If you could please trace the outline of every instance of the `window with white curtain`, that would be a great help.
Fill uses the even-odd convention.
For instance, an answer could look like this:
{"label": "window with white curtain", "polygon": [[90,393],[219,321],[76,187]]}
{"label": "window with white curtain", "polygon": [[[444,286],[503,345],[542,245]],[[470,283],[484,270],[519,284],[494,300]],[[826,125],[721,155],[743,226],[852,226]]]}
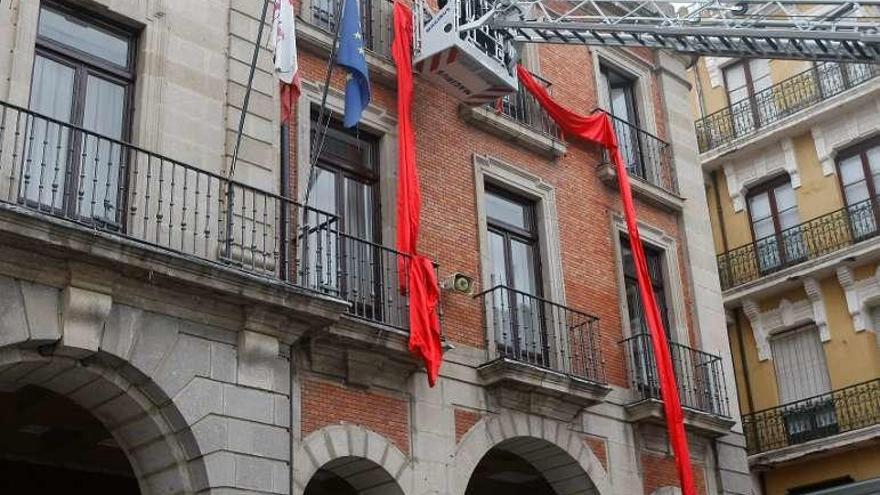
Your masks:
{"label": "window with white curtain", "polygon": [[42,4],[39,18],[29,108],[39,115],[28,121],[23,177],[20,189],[21,199],[42,208],[55,210],[79,219],[89,219],[111,224],[120,224],[121,198],[119,192],[125,157],[120,141],[127,139],[131,97],[134,80],[134,35],[125,29],[89,15],[85,9],[73,9],[47,1]]}

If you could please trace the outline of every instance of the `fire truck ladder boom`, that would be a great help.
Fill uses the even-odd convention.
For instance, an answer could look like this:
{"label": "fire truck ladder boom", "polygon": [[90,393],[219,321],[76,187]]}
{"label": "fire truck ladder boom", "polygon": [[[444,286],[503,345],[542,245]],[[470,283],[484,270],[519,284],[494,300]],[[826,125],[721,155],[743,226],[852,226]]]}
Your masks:
{"label": "fire truck ladder boom", "polygon": [[819,0],[781,1],[760,1],[756,0],[677,2],[642,0],[495,0],[487,5],[479,0],[451,0],[461,2],[463,17],[458,31],[482,30],[491,36],[499,34],[511,42],[579,44],[664,49],[692,55],[871,63],[880,63],[880,0],[868,0],[857,2]]}

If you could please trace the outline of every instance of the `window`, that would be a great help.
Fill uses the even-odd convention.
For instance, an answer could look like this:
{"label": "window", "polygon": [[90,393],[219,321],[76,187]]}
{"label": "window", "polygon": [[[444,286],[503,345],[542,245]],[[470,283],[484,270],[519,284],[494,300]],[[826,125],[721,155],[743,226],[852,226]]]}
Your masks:
{"label": "window", "polygon": [[646,177],[645,164],[641,158],[641,151],[640,136],[638,131],[639,121],[636,100],[636,78],[602,65],[601,70],[602,78],[606,85],[609,99],[609,111],[615,118],[615,130],[620,142],[620,150],[623,158],[630,172],[640,177]]}
{"label": "window", "polygon": [[727,66],[723,69],[723,73],[734,130],[738,133],[746,133],[768,121],[776,113],[774,97],[766,92],[761,93],[772,85],[768,60],[764,59],[752,59],[738,62]]}
{"label": "window", "polygon": [[[355,304],[352,311],[357,315],[376,320],[403,319],[402,308],[392,306],[387,294],[397,279],[398,262],[392,251],[381,248],[379,199],[378,192],[378,139],[362,132],[357,134],[343,128],[340,122],[332,120],[325,136],[323,146],[315,167],[308,206],[335,215],[340,225],[329,229],[339,234],[325,239],[326,231],[322,229],[313,229],[305,243],[309,251],[309,267],[315,267],[314,284],[328,292],[335,293]],[[316,225],[321,219],[312,213],[309,226]],[[318,125],[313,114],[311,126],[313,136]]]}
{"label": "window", "polygon": [[759,270],[763,273],[768,273],[806,258],[807,254],[799,225],[799,217],[795,194],[789,178],[785,176],[768,182],[750,190],[747,196],[747,201],[754,241],[754,252]]}
{"label": "window", "polygon": [[79,8],[75,13],[46,2],[40,9],[29,109],[56,121],[35,117],[28,124],[27,148],[21,191],[22,199],[40,207],[59,211],[78,219],[87,219],[108,224],[120,224],[123,197],[119,185],[123,178],[125,155],[119,142],[129,139],[129,127],[134,78],[134,39],[131,33],[103,21],[85,16]]}
{"label": "window", "polygon": [[543,315],[544,307],[541,301],[542,292],[539,245],[534,202],[488,185],[485,196],[485,209],[487,217],[488,241],[491,283],[493,287],[502,286],[500,290],[495,290],[492,303],[497,313],[504,314],[504,321],[495,325],[502,330],[495,335],[497,348],[501,354],[543,365],[548,364],[549,354]]}
{"label": "window", "polygon": [[[809,484],[789,489],[786,491],[786,495],[808,495],[808,494],[832,488],[845,486],[855,482],[851,476],[847,475],[842,477]],[[841,495],[846,492],[840,491]]]}
{"label": "window", "polygon": [[877,188],[880,184],[880,139],[872,139],[840,153],[837,158],[838,174],[849,215],[849,219],[853,235],[858,241],[877,233],[877,206],[876,202]]}
{"label": "window", "polygon": [[789,444],[795,444],[836,433],[837,421],[833,401],[827,394],[831,388],[824,352],[816,327],[808,326],[781,334],[771,339],[771,348],[776,375],[780,403],[784,405],[782,412]]}
{"label": "window", "polygon": [[[635,335],[649,332],[644,312],[644,308],[639,290],[635,263],[630,246],[629,238],[624,235],[621,239],[625,294],[631,334]],[[647,244],[643,244],[653,292],[658,305],[667,338],[672,340],[668,314],[665,285],[663,273],[663,251]]]}

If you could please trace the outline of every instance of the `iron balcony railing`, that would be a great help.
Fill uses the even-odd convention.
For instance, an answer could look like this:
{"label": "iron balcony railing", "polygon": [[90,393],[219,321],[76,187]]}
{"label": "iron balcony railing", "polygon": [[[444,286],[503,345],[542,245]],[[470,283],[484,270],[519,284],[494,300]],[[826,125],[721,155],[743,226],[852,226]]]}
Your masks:
{"label": "iron balcony railing", "polygon": [[819,395],[742,416],[748,454],[756,454],[860,429],[880,424],[880,378]]}
{"label": "iron balcony railing", "polygon": [[607,383],[601,355],[601,348],[598,318],[588,314],[503,285],[499,285],[474,296],[483,301],[485,310],[484,321],[489,361],[504,358],[556,371],[597,383]]}
{"label": "iron balcony railing", "polygon": [[[561,134],[557,125],[534,97],[524,88],[520,86],[516,92],[509,94],[486,106],[490,109],[527,127],[541,134],[556,140],[561,140]],[[551,84],[540,76],[532,75],[549,88]]]}
{"label": "iron balcony railing", "polygon": [[837,210],[810,220],[718,255],[717,260],[722,289],[726,290],[761,278],[786,268],[839,250],[874,237],[878,234],[878,216],[880,205],[876,197]]}
{"label": "iron balcony railing", "polygon": [[[391,47],[393,39],[393,0],[362,0],[360,7],[362,32],[364,48],[378,56],[387,59],[391,59]],[[336,25],[335,17],[339,0],[304,0],[301,9],[301,16],[305,22],[327,32],[332,34]]]}
{"label": "iron balcony railing", "polygon": [[[629,175],[665,190],[674,194],[678,194],[678,187],[671,147],[667,142],[652,134],[603,110],[598,110],[611,116],[621,154]],[[603,163],[610,164],[610,158],[606,150],[603,154]]]}
{"label": "iron balcony railing", "polygon": [[700,151],[705,152],[744,137],[754,135],[762,128],[781,121],[798,112],[845,91],[874,79],[880,74],[880,66],[868,64],[843,64],[827,62],[815,66],[782,81],[696,121],[696,132]]}
{"label": "iron balcony railing", "polygon": [[[682,406],[695,410],[718,416],[729,417],[729,404],[723,367],[720,357],[670,341],[669,345],[679,391],[679,396]],[[652,343],[649,334],[641,333],[628,338],[622,341],[627,359],[630,385],[638,394],[639,400],[652,399],[661,400],[660,382],[656,369]]]}
{"label": "iron balcony railing", "polygon": [[278,195],[257,189],[113,138],[0,101],[0,202],[71,222],[180,255],[201,259],[349,301],[351,315],[404,329],[408,326],[407,297],[400,292],[399,276],[409,268],[409,257],[388,248],[341,233],[337,217]]}

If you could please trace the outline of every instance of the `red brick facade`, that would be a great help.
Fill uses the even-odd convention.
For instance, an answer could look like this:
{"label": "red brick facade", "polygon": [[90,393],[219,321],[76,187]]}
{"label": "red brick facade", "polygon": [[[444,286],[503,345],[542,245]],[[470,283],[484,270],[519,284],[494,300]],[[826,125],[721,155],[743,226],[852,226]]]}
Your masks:
{"label": "red brick facade", "polygon": [[604,439],[596,437],[589,436],[584,438],[585,443],[599,460],[602,465],[606,470],[608,469],[607,460],[606,442]]}
{"label": "red brick facade", "polygon": [[311,378],[304,380],[302,388],[302,431],[303,437],[325,426],[342,423],[351,423],[361,425],[382,435],[397,446],[405,454],[410,453],[408,404],[405,400],[376,392],[369,392],[340,385],[321,380]]}
{"label": "red brick facade", "polygon": [[[669,486],[680,487],[678,479],[674,458],[670,456],[664,456],[657,454],[643,453],[641,457],[641,462],[643,469],[644,495],[650,495],[659,488]],[[698,494],[703,495],[707,494],[704,472],[704,466],[697,463],[693,463],[694,479]]]}
{"label": "red brick facade", "polygon": [[454,412],[455,423],[456,443],[460,442],[462,437],[477,423],[479,422],[482,417],[480,413],[464,409],[456,408]]}

